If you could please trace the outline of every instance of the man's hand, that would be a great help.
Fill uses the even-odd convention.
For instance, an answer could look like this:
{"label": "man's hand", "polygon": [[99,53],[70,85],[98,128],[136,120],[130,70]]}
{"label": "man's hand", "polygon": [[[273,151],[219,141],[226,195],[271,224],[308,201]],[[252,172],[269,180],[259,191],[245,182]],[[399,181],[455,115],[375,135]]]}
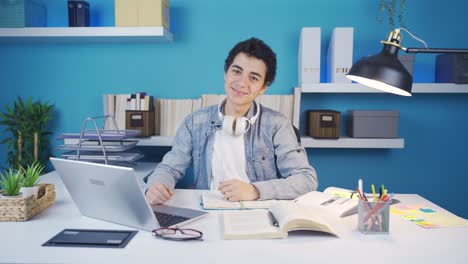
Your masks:
{"label": "man's hand", "polygon": [[227,200],[232,201],[238,201],[257,200],[260,196],[259,192],[255,186],[249,183],[244,182],[236,179],[237,180],[231,180],[220,182],[218,189],[224,196]]}
{"label": "man's hand", "polygon": [[158,182],[156,182],[150,186],[147,191],[145,195],[146,196],[146,200],[151,204],[162,204],[171,199],[175,192],[163,184]]}

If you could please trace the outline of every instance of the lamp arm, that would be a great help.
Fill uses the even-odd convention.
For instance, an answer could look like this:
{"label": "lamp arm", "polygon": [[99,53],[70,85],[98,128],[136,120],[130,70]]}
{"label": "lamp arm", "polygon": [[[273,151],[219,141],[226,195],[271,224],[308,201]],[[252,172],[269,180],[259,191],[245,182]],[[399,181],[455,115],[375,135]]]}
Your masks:
{"label": "lamp arm", "polygon": [[448,54],[468,54],[468,49],[462,49],[442,48],[418,48],[411,47],[402,49],[403,50],[407,53],[429,53]]}

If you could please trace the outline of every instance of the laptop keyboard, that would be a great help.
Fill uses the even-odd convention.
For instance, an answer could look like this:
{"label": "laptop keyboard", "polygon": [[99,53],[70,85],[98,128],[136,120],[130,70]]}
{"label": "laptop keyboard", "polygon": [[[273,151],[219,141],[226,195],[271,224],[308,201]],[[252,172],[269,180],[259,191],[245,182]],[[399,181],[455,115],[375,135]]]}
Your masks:
{"label": "laptop keyboard", "polygon": [[158,212],[154,212],[155,215],[161,227],[169,227],[185,221],[190,219],[191,218],[175,215]]}

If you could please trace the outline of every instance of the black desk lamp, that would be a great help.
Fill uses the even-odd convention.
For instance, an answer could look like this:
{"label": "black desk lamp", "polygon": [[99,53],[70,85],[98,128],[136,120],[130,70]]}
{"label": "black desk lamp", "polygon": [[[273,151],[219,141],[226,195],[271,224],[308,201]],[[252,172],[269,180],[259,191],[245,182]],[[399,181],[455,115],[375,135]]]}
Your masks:
{"label": "black desk lamp", "polygon": [[411,91],[413,80],[411,75],[398,59],[398,52],[400,49],[408,53],[432,53],[445,54],[449,53],[468,54],[468,49],[434,48],[411,48],[406,48],[400,45],[401,39],[400,29],[396,29],[388,33],[387,39],[381,42],[384,46],[381,52],[375,55],[366,57],[361,59],[354,64],[346,76],[350,79],[361,84],[387,92],[405,96],[411,96]]}

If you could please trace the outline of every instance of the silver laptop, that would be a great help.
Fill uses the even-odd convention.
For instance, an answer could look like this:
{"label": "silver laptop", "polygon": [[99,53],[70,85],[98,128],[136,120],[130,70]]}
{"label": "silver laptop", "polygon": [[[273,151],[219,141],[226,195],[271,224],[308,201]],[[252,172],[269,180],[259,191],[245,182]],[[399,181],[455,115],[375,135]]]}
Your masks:
{"label": "silver laptop", "polygon": [[[205,215],[207,213],[202,211],[163,205],[149,205],[146,200],[142,189],[143,185],[142,178],[146,175],[137,175],[137,171],[133,168],[80,161],[54,158],[50,158],[53,165],[63,181],[72,198],[82,215],[128,226],[143,230],[150,231],[160,227],[171,227],[184,225]],[[151,170],[140,168],[140,173],[149,174]]]}

